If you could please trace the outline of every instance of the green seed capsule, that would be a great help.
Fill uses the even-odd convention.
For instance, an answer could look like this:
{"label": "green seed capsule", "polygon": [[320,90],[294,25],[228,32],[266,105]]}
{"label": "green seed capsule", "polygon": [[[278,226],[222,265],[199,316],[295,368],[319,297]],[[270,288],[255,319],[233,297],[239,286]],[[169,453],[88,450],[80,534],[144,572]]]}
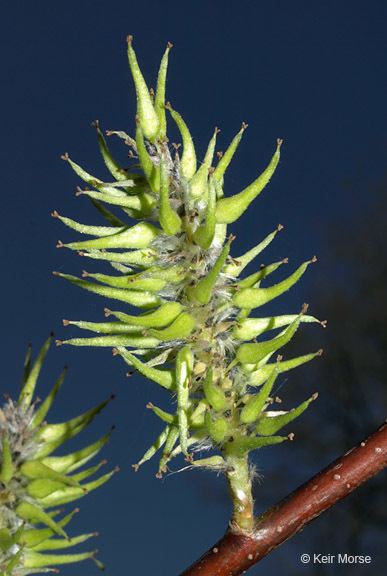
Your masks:
{"label": "green seed capsule", "polygon": [[133,316],[118,312],[113,312],[105,308],[105,315],[109,317],[110,313],[123,322],[125,322],[131,325],[150,328],[161,328],[171,324],[180,314],[183,307],[179,302],[165,302],[156,310],[151,312],[147,312],[138,316]]}
{"label": "green seed capsule", "polygon": [[193,330],[195,326],[195,321],[191,315],[185,312],[184,312],[174,320],[169,327],[162,329],[164,330],[150,329],[148,330],[148,334],[162,341],[177,340],[183,340],[187,339]]}
{"label": "green seed capsule", "polygon": [[181,134],[183,142],[183,151],[180,163],[181,174],[189,181],[194,175],[196,171],[196,156],[193,141],[188,129],[180,114],[173,110],[169,102],[168,102],[165,107],[170,112],[173,119],[176,123]]}
{"label": "green seed capsule", "polygon": [[243,364],[254,364],[259,362],[269,355],[280,349],[287,343],[288,343],[295,333],[300,323],[303,312],[289,325],[289,327],[278,336],[270,340],[258,343],[242,344],[239,348],[236,354],[236,359]]}
{"label": "green seed capsule", "polygon": [[28,521],[36,522],[40,522],[52,529],[54,533],[62,536],[67,539],[69,538],[66,533],[59,525],[59,524],[52,519],[49,514],[48,514],[33,504],[29,502],[21,502],[17,507],[16,511],[19,516],[24,519]]}
{"label": "green seed capsule", "polygon": [[226,398],[224,393],[213,381],[213,366],[208,366],[206,377],[203,384],[203,388],[206,398],[212,407],[216,410],[220,410],[224,409],[226,402]]}
{"label": "green seed capsule", "polygon": [[169,236],[173,236],[181,231],[181,220],[177,213],[171,208],[169,198],[169,191],[170,183],[164,156],[162,156],[160,166],[160,176],[161,180],[160,189],[160,210],[159,215],[160,223],[165,233]]}
{"label": "green seed capsule", "polygon": [[269,165],[259,178],[244,190],[233,197],[220,199],[217,204],[216,215],[217,222],[230,224],[235,221],[240,217],[250,204],[260,193],[269,181],[274,172],[279,161],[280,155],[279,150],[283,140],[277,139],[277,149]]}
{"label": "green seed capsule", "polygon": [[160,171],[159,167],[154,165],[150,158],[145,144],[144,137],[144,132],[143,127],[141,123],[141,118],[138,114],[136,117],[136,143],[138,155],[141,163],[141,166],[148,182],[154,192],[159,192],[160,186]]}
{"label": "green seed capsule", "polygon": [[219,131],[218,128],[215,128],[214,134],[210,142],[203,162],[195,174],[190,181],[189,185],[190,195],[191,198],[198,198],[204,195],[206,191],[207,185],[207,181],[210,167],[212,163],[216,142],[216,136]]}
{"label": "green seed capsule", "polygon": [[221,158],[216,168],[214,173],[214,177],[220,182],[222,182],[225,171],[229,165],[236,150],[242,137],[244,131],[247,127],[247,124],[243,123],[240,131],[234,138],[225,153]]}
{"label": "green seed capsule", "polygon": [[262,388],[242,409],[240,413],[240,421],[245,424],[253,422],[258,419],[263,408],[269,396],[275,382],[276,378],[278,374],[278,367],[276,366],[265,384]]}
{"label": "green seed capsule", "polygon": [[169,41],[161,62],[158,75],[157,85],[154,103],[154,108],[158,117],[159,121],[159,131],[161,138],[166,134],[166,127],[165,104],[165,92],[168,61],[169,52],[173,45]]}
{"label": "green seed capsule", "polygon": [[265,436],[270,436],[275,433],[284,426],[289,423],[296,418],[303,412],[305,411],[311,402],[317,398],[318,394],[314,394],[313,396],[288,413],[270,417],[266,416],[262,417],[258,422],[256,429],[256,433]]}
{"label": "green seed capsule", "polygon": [[6,431],[3,432],[2,439],[2,460],[1,465],[0,480],[3,484],[7,484],[11,479],[14,472],[14,468],[11,455]]}
{"label": "green seed capsule", "polygon": [[236,237],[230,236],[230,238],[226,245],[223,248],[216,262],[212,268],[205,277],[201,279],[195,288],[193,292],[195,298],[202,304],[206,304],[210,301],[212,294],[213,289],[229,253],[231,241]]}
{"label": "green seed capsule", "polygon": [[[282,316],[259,318],[247,318],[238,322],[233,331],[233,336],[241,340],[247,341],[255,338],[264,332],[282,327],[291,324],[297,317],[297,315],[282,315]],[[312,322],[320,322],[315,317],[308,315],[303,315],[301,318],[301,322],[311,323]]]}
{"label": "green seed capsule", "polygon": [[278,269],[279,266],[289,261],[285,258],[284,260],[274,263],[270,265],[261,267],[259,271],[245,278],[237,283],[238,290],[252,287],[257,288],[259,287],[261,281],[269,275]]}
{"label": "green seed capsule", "polygon": [[159,297],[153,294],[144,291],[128,290],[98,285],[90,282],[85,281],[74,276],[56,272],[53,274],[64,278],[72,283],[89,291],[106,297],[125,302],[144,309],[153,308],[159,305],[161,301]]}
{"label": "green seed capsule", "polygon": [[137,62],[137,59],[134,51],[132,47],[132,36],[127,36],[128,48],[128,57],[132,75],[135,85],[137,100],[137,112],[141,120],[145,137],[153,142],[159,132],[159,119],[152,102],[149,91]]}
{"label": "green seed capsule", "polygon": [[215,235],[216,223],[215,219],[216,197],[214,178],[210,174],[208,198],[205,217],[205,224],[198,227],[194,234],[194,242],[202,248],[206,250],[211,246]]}
{"label": "green seed capsule", "polygon": [[[278,368],[280,373],[282,373],[295,368],[321,355],[323,351],[319,350],[318,352],[297,357],[290,360],[280,362]],[[271,372],[273,368],[273,364],[266,364],[260,368],[249,373],[249,386],[260,386],[267,379]]]}
{"label": "green seed capsule", "polygon": [[145,222],[142,222],[130,228],[126,228],[122,231],[116,230],[112,233],[101,238],[86,241],[64,244],[64,246],[73,250],[86,250],[103,249],[120,248],[124,249],[139,248],[147,248],[157,235],[161,233],[161,230],[149,223]]}
{"label": "green seed capsule", "polygon": [[221,416],[213,420],[210,411],[206,411],[205,416],[205,425],[208,432],[212,439],[217,443],[221,443],[225,438],[229,430],[229,425],[225,417]]}
{"label": "green seed capsule", "polygon": [[100,130],[98,121],[93,123],[97,131],[98,142],[101,153],[106,166],[113,177],[118,181],[122,181],[127,179],[127,175],[113,158],[108,147],[105,139]]}
{"label": "green seed capsule", "polygon": [[234,295],[233,301],[235,305],[242,309],[245,308],[257,308],[278,297],[292,287],[301,277],[309,265],[317,260],[315,256],[309,261],[303,263],[293,274],[283,281],[275,285],[268,288],[247,288],[242,290]]}
{"label": "green seed capsule", "polygon": [[250,451],[256,449],[266,446],[275,444],[280,443],[288,439],[287,437],[275,436],[267,437],[263,437],[239,436],[234,443],[234,448],[236,455],[242,458]]}
{"label": "green seed capsule", "polygon": [[133,469],[134,468],[136,472],[140,466],[145,462],[152,458],[159,448],[161,448],[165,443],[167,439],[170,429],[170,425],[168,425],[152,445],[147,451],[138,463],[133,465]]}
{"label": "green seed capsule", "polygon": [[30,406],[34,393],[37,381],[41,368],[43,362],[51,343],[53,335],[51,334],[42,347],[31,371],[30,368],[30,348],[28,350],[23,377],[22,387],[18,402],[19,406],[23,402],[24,406]]}
{"label": "green seed capsule", "polygon": [[189,346],[186,346],[179,351],[176,358],[176,378],[177,400],[177,412],[179,428],[180,443],[183,454],[187,454],[188,421],[188,417],[187,413],[189,406],[189,393],[190,377],[193,369],[194,359],[192,352]]}
{"label": "green seed capsule", "polygon": [[233,277],[238,277],[247,265],[259,254],[270,244],[275,237],[278,231],[282,229],[282,227],[280,224],[275,231],[267,236],[265,239],[256,246],[241,256],[237,257],[231,264],[226,265],[224,269],[224,273]]}
{"label": "green seed capsule", "polygon": [[133,367],[137,370],[147,378],[157,383],[163,387],[170,390],[175,388],[175,384],[176,380],[175,376],[175,372],[171,370],[161,369],[157,369],[153,367],[147,365],[143,363],[135,356],[129,353],[124,347],[118,346],[117,349],[127,364]]}

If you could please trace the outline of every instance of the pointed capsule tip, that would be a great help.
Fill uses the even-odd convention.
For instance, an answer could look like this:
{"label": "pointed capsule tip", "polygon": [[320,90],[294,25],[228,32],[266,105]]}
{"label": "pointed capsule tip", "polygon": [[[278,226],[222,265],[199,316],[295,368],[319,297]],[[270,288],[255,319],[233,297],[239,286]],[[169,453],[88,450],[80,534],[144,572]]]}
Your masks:
{"label": "pointed capsule tip", "polygon": [[58,212],[55,210],[51,213],[52,218],[53,217],[58,218],[59,216]]}
{"label": "pointed capsule tip", "polygon": [[283,142],[283,139],[278,138],[277,140],[277,144],[278,148],[280,148]]}
{"label": "pointed capsule tip", "polygon": [[305,302],[302,306],[301,312],[300,312],[303,316],[306,313],[309,307],[310,306],[306,303]]}
{"label": "pointed capsule tip", "polygon": [[97,129],[99,129],[99,121],[97,120],[94,121],[90,124]]}
{"label": "pointed capsule tip", "polygon": [[135,472],[137,472],[140,466],[140,464],[136,463],[138,464],[132,464],[132,468],[133,467]]}
{"label": "pointed capsule tip", "polygon": [[64,247],[65,246],[61,240],[58,240],[58,242],[56,246],[58,248]]}
{"label": "pointed capsule tip", "polygon": [[315,393],[311,396],[310,401],[313,401],[317,399],[319,394],[318,393],[317,391],[316,393]]}
{"label": "pointed capsule tip", "polygon": [[62,320],[63,326],[68,326],[70,322],[69,320],[65,319]]}
{"label": "pointed capsule tip", "polygon": [[64,344],[64,342],[59,340],[55,340],[55,342],[56,346],[60,346]]}
{"label": "pointed capsule tip", "polygon": [[314,255],[310,261],[310,263],[313,263],[317,261],[317,257]]}
{"label": "pointed capsule tip", "polygon": [[293,440],[295,436],[295,435],[294,433],[290,433],[287,437],[290,441],[294,441]]}
{"label": "pointed capsule tip", "polygon": [[277,232],[278,232],[284,228],[285,227],[281,224],[278,224],[276,231]]}
{"label": "pointed capsule tip", "polygon": [[128,35],[126,39],[127,43],[130,44],[131,44],[133,40],[133,36],[132,35]]}
{"label": "pointed capsule tip", "polygon": [[169,51],[173,46],[174,45],[170,42],[168,42],[167,45],[167,50]]}
{"label": "pointed capsule tip", "polygon": [[69,156],[67,152],[66,151],[64,155],[61,155],[61,159],[66,160],[64,161],[69,161]]}
{"label": "pointed capsule tip", "polygon": [[244,122],[242,122],[242,131],[246,130],[248,126],[248,124]]}

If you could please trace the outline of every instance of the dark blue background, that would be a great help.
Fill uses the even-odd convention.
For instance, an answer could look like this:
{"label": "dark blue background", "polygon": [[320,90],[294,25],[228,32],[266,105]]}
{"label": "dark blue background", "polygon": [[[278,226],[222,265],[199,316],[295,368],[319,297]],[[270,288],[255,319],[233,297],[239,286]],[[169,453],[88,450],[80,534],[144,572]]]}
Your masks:
{"label": "dark blue background", "polygon": [[[53,210],[87,224],[97,220],[86,198],[74,197],[79,181],[59,156],[65,152],[96,176],[105,176],[91,122],[98,118],[103,129],[134,131],[135,96],[127,62],[125,37],[132,33],[139,62],[150,86],[154,85],[160,59],[168,40],[174,44],[170,57],[167,97],[183,116],[195,140],[199,159],[203,157],[215,125],[221,128],[218,149],[224,149],[244,121],[250,124],[226,178],[226,194],[236,193],[251,182],[268,163],[278,137],[284,138],[281,162],[270,186],[231,230],[238,236],[233,246],[234,257],[263,238],[281,222],[285,227],[263,261],[267,263],[288,256],[292,268],[316,253],[323,269],[329,269],[326,250],[332,221],[346,220],[371,202],[366,190],[382,177],[386,145],[385,101],[386,3],[378,0],[342,2],[272,1],[154,2],[71,0],[63,2],[13,0],[2,4],[1,67],[2,253],[2,390],[16,395],[27,342],[33,340],[35,353],[52,329],[61,340],[79,332],[62,326],[61,318],[102,320],[105,302],[97,296],[90,296],[50,274],[53,269],[78,274],[85,265],[91,271],[101,268],[55,247],[57,239],[70,240],[76,237],[49,215]],[[224,481],[195,471],[172,475],[161,481],[155,479],[156,462],[150,461],[136,475],[130,465],[139,459],[159,431],[159,421],[144,407],[149,400],[167,407],[166,395],[141,378],[125,379],[126,366],[107,350],[61,348],[51,350],[40,384],[39,395],[47,391],[64,364],[70,365],[67,381],[52,415],[58,420],[69,418],[115,392],[118,397],[85,435],[84,442],[100,436],[114,422],[117,426],[111,444],[102,452],[112,466],[119,465],[122,471],[106,485],[80,502],[81,512],[73,522],[73,532],[99,530],[99,556],[106,564],[108,574],[177,575],[224,532],[229,516]],[[317,287],[313,267],[279,307],[294,313]],[[292,540],[250,572],[281,568],[283,574],[297,573],[301,564],[283,565]],[[62,574],[97,574],[97,569],[87,564],[61,569]],[[280,454],[275,447],[261,456],[260,469]],[[261,510],[272,504],[263,482],[260,493]],[[346,184],[357,183],[355,196]],[[293,465],[303,467],[302,459]]]}

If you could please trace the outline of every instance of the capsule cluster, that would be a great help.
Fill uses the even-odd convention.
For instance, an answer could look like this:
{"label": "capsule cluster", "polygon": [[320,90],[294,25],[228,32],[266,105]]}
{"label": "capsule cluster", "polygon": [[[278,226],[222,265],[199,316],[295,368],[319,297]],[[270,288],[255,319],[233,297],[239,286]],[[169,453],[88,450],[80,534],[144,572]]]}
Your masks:
{"label": "capsule cluster", "polygon": [[[264,172],[244,190],[228,198],[224,193],[224,175],[247,127],[244,123],[225,152],[215,155],[216,141],[219,130],[215,128],[203,161],[198,164],[193,139],[182,117],[165,98],[168,57],[172,44],[168,45],[161,61],[156,90],[149,90],[139,67],[129,35],[128,56],[137,96],[136,132],[135,139],[120,131],[105,133],[120,137],[129,148],[128,156],[135,164],[130,168],[120,166],[112,156],[97,121],[94,124],[102,157],[112,177],[106,182],[86,172],[67,155],[63,157],[87,186],[78,189],[77,194],[88,196],[107,222],[106,226],[85,225],[53,212],[67,227],[93,238],[59,245],[75,251],[84,258],[109,262],[116,273],[112,275],[84,271],[81,278],[57,272],[53,273],[89,291],[124,304],[125,308],[105,308],[106,322],[63,321],[94,333],[92,337],[73,338],[62,343],[78,346],[111,347],[134,370],[168,390],[174,400],[176,411],[168,413],[150,403],[149,407],[165,424],[163,431],[135,467],[149,459],[160,449],[158,476],[166,471],[168,462],[182,452],[192,465],[228,470],[227,454],[243,458],[253,449],[283,441],[293,435],[281,436],[276,433],[304,411],[315,395],[290,412],[272,410],[272,394],[277,376],[320,355],[321,351],[283,360],[277,353],[293,337],[301,322],[320,322],[306,313],[306,306],[297,314],[276,316],[250,317],[251,313],[290,289],[301,277],[315,257],[301,265],[282,282],[261,288],[261,282],[288,260],[283,260],[264,267],[241,279],[241,273],[275,237],[281,226],[245,254],[232,259],[229,251],[234,236],[227,234],[227,225],[237,220],[268,183],[278,164],[282,141],[278,140],[275,152]],[[167,135],[167,113],[177,126],[183,144],[170,144]],[[210,446],[221,450],[222,455],[195,461],[193,452]],[[141,313],[133,313],[129,307],[140,308]],[[128,225],[128,216],[138,222]]]}
{"label": "capsule cluster", "polygon": [[62,384],[65,372],[61,374],[51,391],[42,403],[38,397],[33,401],[34,392],[41,367],[51,341],[51,336],[44,345],[32,367],[30,365],[30,347],[27,354],[21,392],[17,403],[6,394],[6,401],[0,412],[0,567],[2,575],[21,576],[58,570],[54,566],[91,559],[102,569],[102,564],[93,556],[98,550],[76,553],[68,553],[68,549],[93,537],[96,533],[83,534],[70,538],[65,529],[78,508],[63,517],[62,505],[78,499],[106,482],[113,474],[114,470],[93,480],[84,481],[96,472],[105,461],[85,470],[77,471],[98,453],[108,440],[110,432],[92,444],[76,452],[61,456],[52,456],[53,452],[65,442],[83,430],[103,408],[109,400],[102,403],[85,413],[66,422],[48,425],[45,418]]}

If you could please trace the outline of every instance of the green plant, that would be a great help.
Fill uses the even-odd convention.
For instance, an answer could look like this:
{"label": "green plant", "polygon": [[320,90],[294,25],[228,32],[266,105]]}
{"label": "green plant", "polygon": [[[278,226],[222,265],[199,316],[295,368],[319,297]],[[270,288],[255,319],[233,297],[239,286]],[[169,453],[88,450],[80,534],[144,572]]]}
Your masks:
{"label": "green plant", "polygon": [[56,519],[63,511],[58,507],[78,499],[103,484],[111,477],[115,470],[87,483],[82,482],[96,472],[105,461],[91,468],[72,474],[97,455],[109,438],[110,432],[92,444],[75,452],[62,456],[52,456],[54,451],[85,428],[110,400],[105,401],[85,413],[66,422],[48,425],[45,418],[63,382],[65,370],[60,376],[45,400],[38,406],[40,398],[33,399],[40,370],[51,341],[51,336],[43,346],[32,368],[30,364],[31,345],[28,350],[19,400],[15,402],[6,394],[6,401],[0,412],[0,432],[1,436],[0,459],[0,569],[2,575],[24,576],[28,574],[56,571],[52,566],[92,559],[102,568],[102,564],[93,557],[96,551],[77,553],[56,553],[83,542],[96,535],[95,533],[83,534],[70,539],[64,528],[78,510],[77,508],[61,519]]}
{"label": "green plant", "polygon": [[[261,282],[288,260],[283,260],[264,267],[240,280],[240,275],[248,264],[274,239],[281,226],[248,252],[234,259],[229,255],[233,235],[227,236],[227,226],[239,218],[268,183],[278,164],[282,141],[278,140],[275,152],[267,167],[257,179],[240,193],[230,197],[224,196],[224,174],[248,125],[244,124],[223,155],[219,152],[216,167],[212,166],[218,131],[216,127],[203,160],[198,164],[192,137],[180,114],[164,101],[170,43],[162,59],[155,92],[148,90],[128,36],[128,56],[137,96],[136,132],[135,139],[120,131],[106,133],[118,135],[129,148],[128,156],[136,162],[130,169],[122,168],[111,155],[98,123],[94,123],[102,156],[113,181],[105,181],[89,174],[67,155],[63,157],[88,186],[77,194],[90,197],[93,204],[108,222],[109,226],[85,225],[53,212],[66,226],[95,239],[57,244],[78,252],[84,258],[109,262],[118,275],[83,272],[83,278],[57,272],[55,274],[86,290],[140,309],[143,313],[136,315],[123,311],[105,309],[105,315],[115,320],[97,323],[85,321],[63,321],[98,334],[89,338],[76,338],[63,342],[76,346],[112,347],[132,368],[167,390],[176,404],[175,413],[168,413],[153,405],[148,405],[164,423],[164,430],[136,465],[136,469],[161,449],[158,476],[165,472],[171,459],[182,453],[190,465],[223,471],[227,477],[234,505],[233,522],[238,530],[251,531],[255,525],[248,456],[252,450],[291,439],[293,435],[277,435],[278,431],[302,413],[315,398],[316,394],[291,411],[273,411],[273,392],[277,376],[320,355],[321,351],[282,361],[278,353],[293,336],[302,322],[319,322],[303,307],[299,314],[251,317],[251,313],[288,290],[299,280],[315,257],[304,263],[282,282],[261,288]],[[183,146],[180,156],[178,144],[168,145],[166,112],[170,115],[180,131]],[[219,453],[202,459],[194,459],[194,453],[214,448]],[[120,218],[105,206],[121,209]],[[131,226],[127,222],[127,216],[139,222]]]}

